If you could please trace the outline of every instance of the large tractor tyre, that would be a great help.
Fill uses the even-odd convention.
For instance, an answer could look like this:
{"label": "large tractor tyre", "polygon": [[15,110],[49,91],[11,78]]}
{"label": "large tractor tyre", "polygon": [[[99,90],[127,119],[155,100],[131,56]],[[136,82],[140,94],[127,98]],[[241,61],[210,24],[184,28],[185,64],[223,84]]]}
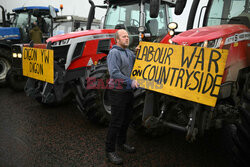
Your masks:
{"label": "large tractor tyre", "polygon": [[133,111],[133,115],[132,120],[130,124],[130,127],[135,130],[135,131],[140,133],[145,131],[145,127],[143,126],[142,117],[143,109],[144,105],[145,93],[146,91],[143,89],[137,89],[134,93],[134,98]]}
{"label": "large tractor tyre", "polygon": [[13,90],[18,92],[19,91],[23,91],[27,80],[27,77],[17,74],[17,72],[15,70],[11,69],[10,69],[7,74],[7,82],[11,89],[13,89]]}
{"label": "large tractor tyre", "polygon": [[[235,166],[247,167],[250,163],[250,130],[249,125],[250,127],[250,121],[249,116],[250,118],[249,110],[243,109],[245,108],[240,107],[239,109],[240,113],[240,118],[241,122],[236,124],[236,129],[232,137],[233,144],[231,148],[232,153],[234,162],[235,162]],[[249,122],[244,122],[247,121]]]}
{"label": "large tractor tyre", "polygon": [[250,88],[249,86],[250,80],[248,75],[245,75],[243,84],[243,88],[240,89],[240,93],[239,94],[240,98],[240,102],[238,106],[239,116],[239,120],[237,123],[233,124],[226,125],[226,127],[222,129],[222,136],[223,140],[222,143],[229,154],[230,158],[234,161],[234,166],[245,167],[249,166],[250,162],[250,109]]}
{"label": "large tractor tyre", "polygon": [[221,149],[225,151],[225,157],[226,155],[229,160],[230,158],[231,163],[234,163],[233,166],[237,166],[238,162],[237,162],[240,157],[238,157],[238,151],[239,151],[235,144],[235,142],[237,138],[237,128],[235,124],[226,124],[228,125],[224,125],[219,131],[219,140],[221,147]]}
{"label": "large tractor tyre", "polygon": [[235,147],[237,148],[235,152],[235,159],[238,161],[236,161],[239,166],[249,166],[250,162],[250,74],[249,72],[246,76],[246,80],[245,81],[241,98],[241,106],[239,107],[240,117],[240,122],[236,124],[237,130],[236,136],[234,138]]}
{"label": "large tractor tyre", "polygon": [[160,4],[160,0],[150,0],[150,17],[153,18],[157,18],[159,13]]}
{"label": "large tractor tyre", "polygon": [[207,122],[209,114],[209,110],[206,110],[206,107],[203,106],[202,105],[197,113],[196,118],[196,126],[198,129],[198,137],[203,137],[205,133],[206,127]]}
{"label": "large tractor tyre", "polygon": [[[111,112],[111,107],[109,98],[109,94],[110,90],[105,87],[109,84],[107,82],[109,78],[108,68],[106,62],[102,62],[104,63],[99,64],[94,68],[96,69],[91,70],[89,77],[87,80],[86,90],[84,91],[83,92],[84,101],[80,101],[82,104],[77,104],[80,106],[84,106],[84,110],[81,111],[90,121],[101,125],[107,126],[110,120]],[[80,100],[76,100],[78,102]]]}
{"label": "large tractor tyre", "polygon": [[42,105],[47,106],[53,106],[57,105],[56,99],[55,97],[54,90],[52,89],[49,95],[50,95],[49,100],[50,98],[49,102],[44,102],[42,101],[42,97],[41,93],[42,94],[45,83],[45,82],[30,78],[28,78],[26,84],[24,88],[24,90],[27,96],[33,97],[36,101]]}
{"label": "large tractor tyre", "polygon": [[6,49],[0,48],[0,86],[2,86],[6,84],[6,77],[8,72],[11,67],[11,53],[10,51]]}

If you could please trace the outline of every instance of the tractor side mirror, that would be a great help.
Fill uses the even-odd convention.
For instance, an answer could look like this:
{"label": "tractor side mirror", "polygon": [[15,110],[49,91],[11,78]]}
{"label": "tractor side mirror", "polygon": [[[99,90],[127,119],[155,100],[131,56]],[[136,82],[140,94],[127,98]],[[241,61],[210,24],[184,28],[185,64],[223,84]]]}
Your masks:
{"label": "tractor side mirror", "polygon": [[177,0],[176,2],[175,9],[174,13],[177,15],[181,15],[186,5],[187,0]]}
{"label": "tractor side mirror", "polygon": [[157,18],[159,13],[160,4],[161,0],[150,0],[150,17],[153,18]]}
{"label": "tractor side mirror", "polygon": [[8,11],[7,16],[7,20],[10,20],[10,13]]}
{"label": "tractor side mirror", "polygon": [[50,15],[53,19],[54,18],[56,17],[56,12],[54,7],[50,5],[47,7],[49,7]]}

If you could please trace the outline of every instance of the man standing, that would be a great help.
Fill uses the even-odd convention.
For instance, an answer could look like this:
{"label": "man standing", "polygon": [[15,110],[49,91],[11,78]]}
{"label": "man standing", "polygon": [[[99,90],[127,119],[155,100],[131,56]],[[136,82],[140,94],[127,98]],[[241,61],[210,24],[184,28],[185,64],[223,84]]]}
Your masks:
{"label": "man standing", "polygon": [[[117,155],[116,150],[116,145],[122,151],[130,153],[135,153],[135,148],[130,146],[126,144],[127,132],[128,127],[132,116],[133,102],[133,89],[138,88],[138,84],[136,80],[131,80],[130,77],[133,67],[135,59],[133,52],[128,49],[129,41],[128,33],[123,29],[119,29],[115,35],[116,45],[113,46],[108,55],[107,60],[108,68],[110,76],[110,80],[109,85],[115,88],[110,91],[111,111],[111,119],[107,135],[106,144],[106,155],[109,161],[115,164],[122,164],[123,162],[122,158]],[[118,85],[121,84],[122,86]]]}
{"label": "man standing", "polygon": [[36,22],[35,22],[33,23],[32,24],[32,28],[29,32],[30,39],[35,43],[42,43],[42,33],[39,27],[38,27]]}

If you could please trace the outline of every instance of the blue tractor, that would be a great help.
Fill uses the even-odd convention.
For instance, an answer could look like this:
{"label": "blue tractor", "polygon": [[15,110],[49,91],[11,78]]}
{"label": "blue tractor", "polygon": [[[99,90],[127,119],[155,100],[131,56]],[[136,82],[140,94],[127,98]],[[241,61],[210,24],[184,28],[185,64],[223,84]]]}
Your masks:
{"label": "blue tractor", "polygon": [[[12,13],[6,13],[5,9],[0,4],[0,8],[2,11],[2,22],[0,22],[0,85],[4,85],[6,82],[6,76],[11,66],[12,59],[11,48],[12,44],[25,43],[29,43],[30,41],[29,32],[32,27],[32,23],[37,22],[38,25],[42,32],[42,41],[45,42],[47,38],[49,38],[52,34],[53,30],[52,26],[53,20],[59,10],[50,6],[46,7],[40,6],[32,6],[16,8],[12,10]],[[6,18],[7,15],[7,20]]]}

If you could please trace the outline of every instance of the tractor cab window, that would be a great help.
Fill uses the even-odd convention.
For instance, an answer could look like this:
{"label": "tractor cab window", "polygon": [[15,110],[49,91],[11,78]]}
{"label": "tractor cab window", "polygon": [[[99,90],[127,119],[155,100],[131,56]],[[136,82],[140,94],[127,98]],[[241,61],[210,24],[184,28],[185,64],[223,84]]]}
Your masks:
{"label": "tractor cab window", "polygon": [[28,13],[20,13],[16,15],[13,26],[14,27],[22,28],[23,29],[28,26],[29,22],[29,20],[28,22],[29,17]]}
{"label": "tractor cab window", "polygon": [[249,8],[250,3],[249,0],[213,0],[208,16],[207,26],[217,25],[228,24],[243,24],[249,27],[250,25],[250,6]]}
{"label": "tractor cab window", "polygon": [[132,49],[136,47],[137,44],[138,46],[139,39],[138,34],[139,34],[138,30],[139,24],[139,12],[140,8],[138,4],[132,4],[128,5],[120,5],[122,6],[115,5],[111,5],[107,13],[107,15],[104,24],[104,29],[125,29],[127,30],[129,34],[130,44],[130,49]]}
{"label": "tractor cab window", "polygon": [[165,5],[161,5],[159,10],[159,14],[157,18],[151,18],[150,15],[150,5],[148,4],[146,4],[145,7],[146,20],[145,20],[147,32],[151,33],[152,38],[155,39],[158,37],[165,36],[167,33],[167,27],[166,10]]}
{"label": "tractor cab window", "polygon": [[74,23],[70,22],[54,22],[53,27],[54,25],[53,31],[53,35],[65,34],[73,31],[72,28],[72,24]]}
{"label": "tractor cab window", "polygon": [[45,34],[49,35],[50,31],[51,19],[47,17],[37,16],[35,16],[31,15],[31,21],[30,21],[31,23],[36,22],[43,34]]}
{"label": "tractor cab window", "polygon": [[105,29],[112,29],[116,28],[117,25],[125,26],[126,27],[128,26],[139,27],[139,5],[137,4],[134,4],[130,5],[125,5],[121,6],[115,5],[111,5],[107,14],[107,15],[104,26]]}
{"label": "tractor cab window", "polygon": [[[140,25],[140,8],[139,4],[127,4],[125,5],[111,5],[109,9],[108,10],[104,23],[104,29],[120,29],[122,28],[127,30],[129,34],[130,42],[130,48],[132,49],[136,47],[138,45],[139,41],[139,35],[138,28]],[[145,3],[145,21],[144,19],[146,29],[146,33],[150,33],[151,36],[150,41],[152,41],[159,37],[164,35],[167,33],[166,14],[166,10],[165,5],[161,5],[160,7],[159,14],[157,18],[150,18],[150,12],[149,14],[150,7],[149,3]]]}
{"label": "tractor cab window", "polygon": [[15,20],[13,22],[12,26],[15,27],[20,28],[20,32],[24,41],[26,42],[30,41],[29,40],[27,32],[29,27],[29,14],[27,13],[19,13],[15,16]]}

